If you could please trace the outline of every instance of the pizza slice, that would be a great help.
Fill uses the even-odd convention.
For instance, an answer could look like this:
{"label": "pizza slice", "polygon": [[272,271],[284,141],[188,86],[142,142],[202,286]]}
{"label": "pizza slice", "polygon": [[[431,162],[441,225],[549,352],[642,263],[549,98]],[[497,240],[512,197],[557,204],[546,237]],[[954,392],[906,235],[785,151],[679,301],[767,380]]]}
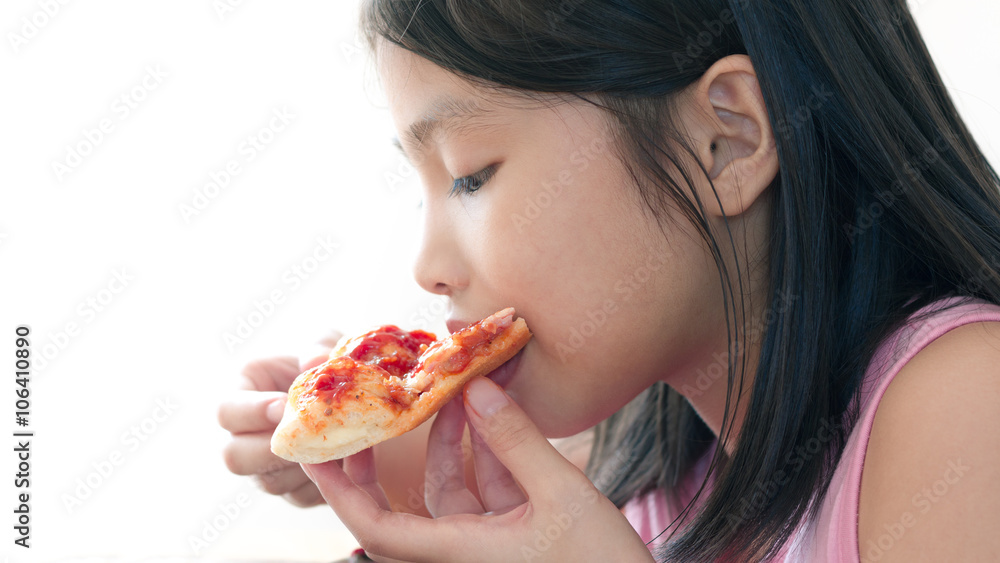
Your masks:
{"label": "pizza slice", "polygon": [[316,463],[342,458],[415,428],[439,410],[461,390],[466,382],[479,375],[486,375],[513,357],[532,338],[524,319],[514,319],[514,309],[507,308],[437,341],[433,334],[418,330],[408,332],[390,324],[356,337],[342,339],[331,353],[328,361],[299,375],[291,385],[283,417],[271,439],[271,452],[287,460],[303,463]]}

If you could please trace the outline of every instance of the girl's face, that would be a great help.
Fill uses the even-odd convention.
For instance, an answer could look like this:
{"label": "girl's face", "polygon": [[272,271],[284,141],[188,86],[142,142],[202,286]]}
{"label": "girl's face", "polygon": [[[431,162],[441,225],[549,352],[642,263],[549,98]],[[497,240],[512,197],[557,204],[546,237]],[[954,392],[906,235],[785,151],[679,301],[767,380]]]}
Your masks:
{"label": "girl's face", "polygon": [[546,106],[516,96],[483,91],[422,58],[395,46],[382,46],[379,69],[402,148],[419,173],[423,192],[423,239],[414,272],[418,282],[429,291],[450,297],[449,329],[453,330],[510,305],[525,319],[534,336],[518,357],[491,375],[520,404],[547,437],[575,434],[603,420],[657,380],[684,380],[726,345],[717,267],[701,241],[683,220],[656,220],[640,198],[638,190],[617,157],[603,111],[579,101],[562,102]]}

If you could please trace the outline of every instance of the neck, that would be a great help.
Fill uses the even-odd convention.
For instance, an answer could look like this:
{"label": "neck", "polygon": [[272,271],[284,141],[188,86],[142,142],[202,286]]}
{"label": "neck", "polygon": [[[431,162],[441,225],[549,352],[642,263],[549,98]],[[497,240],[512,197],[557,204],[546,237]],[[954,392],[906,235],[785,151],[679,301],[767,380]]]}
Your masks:
{"label": "neck", "polygon": [[[769,322],[773,322],[774,314],[789,306],[788,300],[780,299],[764,311],[759,299],[748,300],[748,317],[745,327],[737,325],[741,328],[730,345],[724,339],[710,348],[711,352],[700,355],[699,361],[683,370],[678,378],[677,373],[666,382],[685,397],[706,424],[722,442],[724,450],[731,456],[734,452],[750,399],[760,355],[760,346]],[[728,394],[728,408],[729,418],[725,418],[727,411],[727,392],[730,363],[734,368],[732,390]]]}
{"label": "neck", "polygon": [[[741,343],[735,341],[729,352],[724,345],[701,366],[691,371],[690,375],[680,380],[674,379],[670,383],[681,395],[685,396],[698,414],[715,435],[723,442],[723,447],[730,456],[734,452],[753,386],[758,348],[749,348],[756,343],[750,342],[744,352]],[[727,411],[727,384],[730,361],[734,364],[734,379],[733,387],[728,399],[729,418],[724,417]],[[746,360],[745,371],[742,364]]]}
{"label": "neck", "polygon": [[[730,319],[737,329],[732,342],[727,342],[726,336],[729,331],[723,315],[718,318],[715,341],[707,343],[684,369],[673,373],[666,382],[686,398],[706,424],[720,440],[725,451],[732,456],[736,448],[753,387],[760,356],[760,344],[776,314],[785,310],[795,298],[782,296],[770,304],[768,297],[768,235],[770,228],[768,198],[761,198],[746,212],[730,219],[729,228],[725,231],[732,237],[734,252],[740,248],[739,256],[725,254],[727,271],[743,277],[743,283],[735,284],[745,292],[735,295],[735,311],[731,311]],[[733,368],[732,390],[728,389],[730,364]],[[720,226],[715,234],[717,238],[724,236]],[[717,296],[721,307],[722,297],[721,290]]]}

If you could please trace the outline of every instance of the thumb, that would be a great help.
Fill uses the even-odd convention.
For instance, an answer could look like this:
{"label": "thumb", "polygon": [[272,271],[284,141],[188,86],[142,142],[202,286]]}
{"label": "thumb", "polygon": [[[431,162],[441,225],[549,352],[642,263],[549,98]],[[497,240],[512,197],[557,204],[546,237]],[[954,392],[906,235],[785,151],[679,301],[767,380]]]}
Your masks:
{"label": "thumb", "polygon": [[467,414],[470,422],[492,452],[524,489],[530,499],[534,493],[548,493],[569,485],[575,487],[578,478],[590,483],[579,469],[563,457],[541,433],[520,407],[495,383],[483,377],[476,377],[464,386],[464,395]]}

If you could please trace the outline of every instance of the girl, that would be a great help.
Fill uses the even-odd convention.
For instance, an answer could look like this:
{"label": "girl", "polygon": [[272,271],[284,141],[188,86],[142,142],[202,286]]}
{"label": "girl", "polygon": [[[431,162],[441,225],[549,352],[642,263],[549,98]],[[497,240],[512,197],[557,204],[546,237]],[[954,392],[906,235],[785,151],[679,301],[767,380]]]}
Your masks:
{"label": "girl", "polygon": [[[450,329],[513,305],[536,335],[521,354],[487,379],[476,380],[435,418],[426,446],[426,507],[433,519],[393,511],[369,450],[342,461],[303,467],[318,491],[378,561],[859,561],[982,560],[1000,558],[1000,474],[1000,323],[1000,182],[956,112],[903,0],[876,0],[864,3],[712,0],[636,1],[370,0],[361,17],[399,134],[398,145],[421,174],[425,225],[415,276],[426,290],[450,298]],[[584,473],[545,440],[579,433],[596,428]],[[466,486],[461,435],[470,427],[477,488]],[[223,408],[223,425],[234,428],[235,407]]]}

